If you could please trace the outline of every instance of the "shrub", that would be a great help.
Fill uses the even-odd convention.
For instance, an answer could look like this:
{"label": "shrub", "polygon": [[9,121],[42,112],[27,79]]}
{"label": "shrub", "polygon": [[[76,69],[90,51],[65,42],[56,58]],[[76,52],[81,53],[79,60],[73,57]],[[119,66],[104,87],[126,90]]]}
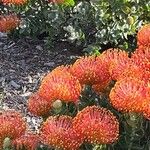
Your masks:
{"label": "shrub", "polygon": [[[99,49],[105,49],[111,47],[118,47],[126,49],[132,51],[135,47],[136,40],[135,38],[137,29],[143,24],[147,23],[150,19],[150,10],[149,6],[150,4],[149,0],[145,0],[141,1],[137,0],[110,0],[80,1],[66,0],[62,1],[38,0],[31,0],[22,5],[11,5],[7,6],[10,12],[15,12],[22,18],[22,22],[18,30],[14,31],[12,36],[30,36],[41,39],[46,38],[47,43],[51,46],[60,41],[68,41],[84,48],[84,50],[90,52],[95,50],[95,46]],[[13,0],[13,4],[17,4]],[[21,0],[18,2],[26,2]],[[0,8],[4,10],[2,6]]]}

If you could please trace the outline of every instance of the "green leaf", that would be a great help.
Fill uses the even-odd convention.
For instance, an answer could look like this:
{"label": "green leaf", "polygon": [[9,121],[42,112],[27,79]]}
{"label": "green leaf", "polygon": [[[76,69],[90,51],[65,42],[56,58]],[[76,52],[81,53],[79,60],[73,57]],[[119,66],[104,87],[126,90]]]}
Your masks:
{"label": "green leaf", "polygon": [[67,6],[74,6],[75,4],[74,0],[65,0],[64,5]]}

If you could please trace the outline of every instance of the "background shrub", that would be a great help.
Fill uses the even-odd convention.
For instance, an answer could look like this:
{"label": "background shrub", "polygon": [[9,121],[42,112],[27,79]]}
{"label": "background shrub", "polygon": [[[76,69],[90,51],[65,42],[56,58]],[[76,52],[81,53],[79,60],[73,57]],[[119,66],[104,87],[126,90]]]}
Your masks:
{"label": "background shrub", "polygon": [[[137,29],[143,24],[147,23],[150,18],[150,0],[144,0],[141,1],[137,0],[107,0],[81,1],[65,0],[63,4],[58,4],[44,0],[30,0],[24,5],[20,6],[16,6],[6,7],[11,11],[16,12],[22,19],[22,23],[20,27],[17,31],[13,32],[13,36],[32,36],[33,38],[46,39],[47,43],[52,47],[55,42],[62,41],[68,41],[81,47],[86,48],[83,50],[90,52],[95,50],[95,46],[99,49],[105,49],[111,47],[118,47],[130,50],[135,48],[135,38]],[[3,6],[0,8],[4,10]]]}

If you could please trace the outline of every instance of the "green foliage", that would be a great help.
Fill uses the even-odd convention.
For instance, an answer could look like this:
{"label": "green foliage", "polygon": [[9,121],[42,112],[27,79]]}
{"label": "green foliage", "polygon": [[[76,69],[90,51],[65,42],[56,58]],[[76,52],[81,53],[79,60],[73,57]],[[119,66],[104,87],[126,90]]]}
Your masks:
{"label": "green foliage", "polygon": [[59,41],[68,41],[84,48],[88,48],[88,45],[97,46],[101,49],[105,49],[111,47],[118,47],[132,51],[131,50],[135,48],[136,42],[135,38],[137,29],[143,24],[147,23],[150,19],[150,0],[144,0],[141,1],[137,0],[99,0],[83,1],[65,0],[63,4],[57,4],[51,3],[45,0],[31,0],[25,5],[20,7],[16,6],[11,7],[12,10],[16,12],[21,16],[22,20],[22,24],[19,29],[13,33],[14,37],[19,36],[30,36],[41,39],[46,38],[47,44],[50,46],[52,46]]}

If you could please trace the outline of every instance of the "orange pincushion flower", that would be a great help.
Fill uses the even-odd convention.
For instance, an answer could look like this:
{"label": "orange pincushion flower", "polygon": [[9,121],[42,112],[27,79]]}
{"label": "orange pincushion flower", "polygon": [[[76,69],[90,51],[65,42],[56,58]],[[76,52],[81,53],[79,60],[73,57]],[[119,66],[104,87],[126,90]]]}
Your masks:
{"label": "orange pincushion flower", "polygon": [[12,14],[8,15],[0,15],[0,32],[8,32],[14,29],[18,26],[19,26],[20,20],[16,15]]}
{"label": "orange pincushion flower", "polygon": [[146,46],[150,45],[150,24],[147,24],[142,27],[141,28],[138,32],[137,37],[137,42],[138,46],[142,45]]}
{"label": "orange pincushion flower", "polygon": [[115,116],[108,110],[104,108],[101,108],[97,106],[90,106],[85,108],[77,114],[77,115],[73,120],[73,125],[75,129],[76,131],[77,129],[78,134],[84,136],[85,141],[95,144],[110,144],[114,142],[118,139],[119,131],[119,124]]}
{"label": "orange pincushion flower", "polygon": [[15,150],[19,150],[23,149],[28,150],[37,150],[37,148],[40,142],[40,139],[38,135],[30,133],[27,134],[22,136],[16,139],[12,142],[12,144],[15,149]]}
{"label": "orange pincushion flower", "polygon": [[79,137],[75,131],[73,130],[72,119],[71,117],[67,116],[56,116],[52,117],[53,116],[49,117],[43,125],[42,125],[40,133],[41,134],[41,138],[43,143],[53,147],[56,148],[66,150],[78,150],[82,142],[82,137]]}
{"label": "orange pincushion flower", "polygon": [[108,68],[110,75],[111,76],[113,80],[117,80],[118,79],[120,75],[126,67],[129,62],[130,62],[130,58],[128,57],[128,53],[124,51],[117,49],[109,49],[105,51],[100,55],[100,56],[103,61],[108,64],[109,67]]}
{"label": "orange pincushion flower", "polygon": [[82,57],[75,62],[70,69],[71,74],[72,74],[79,80],[81,84],[93,85],[94,84],[101,84],[106,83],[110,81],[110,78],[109,73],[107,67],[108,67],[106,63],[102,63],[104,62],[99,58],[94,56],[91,56],[87,57]]}
{"label": "orange pincushion flower", "polygon": [[[4,139],[7,137],[11,139],[14,139],[19,137],[25,133],[26,128],[26,124],[22,117],[18,112],[12,111],[5,111],[7,112],[3,112],[0,116],[0,144],[3,144]],[[3,145],[0,145],[0,149],[2,149]]]}
{"label": "orange pincushion flower", "polygon": [[145,108],[145,104],[146,106],[149,95],[149,91],[148,87],[145,83],[144,81],[134,78],[124,78],[124,79],[117,81],[113,89],[111,90],[110,95],[110,101],[114,107],[120,111],[131,112],[142,112]]}
{"label": "orange pincushion flower", "polygon": [[57,100],[57,99],[61,100],[65,102],[78,102],[81,91],[81,86],[78,80],[67,71],[68,69],[66,67],[60,66],[62,67],[58,67],[48,74],[44,78],[39,89],[39,95],[46,99],[51,100]]}
{"label": "orange pincushion flower", "polygon": [[52,103],[53,102],[49,101],[46,100],[37,93],[39,92],[34,93],[29,99],[28,102],[28,107],[29,111],[35,115],[40,116],[47,116],[49,113]]}

